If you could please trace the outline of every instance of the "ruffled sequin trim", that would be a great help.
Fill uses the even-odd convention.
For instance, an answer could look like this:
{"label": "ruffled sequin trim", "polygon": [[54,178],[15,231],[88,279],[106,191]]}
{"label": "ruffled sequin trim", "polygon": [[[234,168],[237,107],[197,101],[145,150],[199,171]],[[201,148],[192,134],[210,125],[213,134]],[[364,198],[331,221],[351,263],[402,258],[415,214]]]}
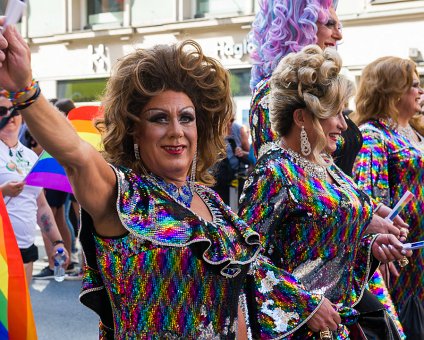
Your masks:
{"label": "ruffled sequin trim", "polygon": [[129,169],[122,167],[112,167],[117,175],[118,189],[118,195],[116,203],[120,220],[125,228],[136,237],[158,245],[178,247],[192,246],[201,251],[203,261],[219,267],[221,275],[231,278],[237,276],[240,272],[240,266],[251,263],[257,256],[260,250],[259,234],[252,230],[225,205],[212,190],[195,183],[195,190],[208,207],[213,217],[213,222],[206,221],[189,209],[183,206],[172,197],[162,190],[145,176],[139,176]]}

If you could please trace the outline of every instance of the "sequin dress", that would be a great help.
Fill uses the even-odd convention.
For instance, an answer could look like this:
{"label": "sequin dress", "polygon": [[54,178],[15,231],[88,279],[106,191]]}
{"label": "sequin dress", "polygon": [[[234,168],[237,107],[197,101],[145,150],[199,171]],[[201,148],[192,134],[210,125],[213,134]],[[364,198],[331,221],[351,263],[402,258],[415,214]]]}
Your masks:
{"label": "sequin dress", "polygon": [[[272,142],[264,152],[246,183],[241,197],[240,216],[261,235],[266,257],[270,258],[273,264],[292,274],[298,280],[292,284],[294,289],[280,293],[286,299],[298,298],[296,289],[302,289],[304,302],[308,301],[314,294],[322,294],[339,307],[339,311],[346,317],[357,314],[352,308],[361,297],[371,270],[371,247],[375,235],[364,235],[364,231],[372,216],[372,207],[368,196],[358,189],[352,180],[333,164],[328,169],[337,183],[332,184],[308,173],[302,168],[289,152]],[[299,318],[296,325],[284,335],[294,339],[305,339],[313,336],[305,325],[309,318],[315,313],[316,309],[305,319]],[[342,326],[335,337],[339,339],[348,339],[348,330]],[[304,303],[299,303],[291,312],[303,315],[302,310]],[[259,303],[258,309],[273,307]],[[343,323],[347,325],[350,321],[346,318]],[[272,320],[267,321],[272,325]]]}
{"label": "sequin dress", "polygon": [[170,196],[150,177],[140,177],[130,170],[120,167],[115,169],[118,181],[117,212],[128,233],[120,237],[108,238],[100,237],[88,223],[89,217],[83,212],[81,240],[87,261],[80,298],[83,303],[97,312],[101,319],[101,338],[132,339],[234,339],[236,334],[237,310],[241,287],[251,262],[255,260],[260,248],[258,234],[246,226],[210,189],[196,184],[196,191],[208,206],[213,216],[213,222],[205,221]]}
{"label": "sequin dress", "polygon": [[[400,213],[401,217],[409,224],[410,228],[407,242],[420,241],[424,239],[424,230],[423,226],[424,216],[424,157],[422,149],[402,135],[385,120],[374,120],[360,126],[364,139],[363,146],[357,157],[354,170],[358,185],[366,192],[380,202],[384,203],[388,206],[393,207],[407,190],[411,191],[415,197]],[[392,277],[390,291],[393,300],[399,311],[408,296],[415,294],[424,302],[424,291],[423,287],[424,279],[424,250],[415,250],[408,266],[400,271],[400,277],[396,279]]]}
{"label": "sequin dress", "polygon": [[250,104],[249,119],[250,130],[252,139],[252,144],[255,156],[259,154],[261,147],[268,143],[278,141],[278,136],[275,131],[272,130],[271,126],[269,110],[270,94],[270,76],[261,80],[255,87]]}

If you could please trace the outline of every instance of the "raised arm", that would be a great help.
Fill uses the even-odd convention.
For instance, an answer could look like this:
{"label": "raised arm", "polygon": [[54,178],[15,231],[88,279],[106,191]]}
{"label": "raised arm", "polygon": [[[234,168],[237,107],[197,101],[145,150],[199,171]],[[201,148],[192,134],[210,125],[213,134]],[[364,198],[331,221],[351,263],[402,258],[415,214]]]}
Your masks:
{"label": "raised arm", "polygon": [[[65,117],[58,111],[40,94],[31,105],[20,110],[32,134],[43,147],[64,166],[70,180],[76,196],[81,205],[90,213],[97,225],[108,217],[113,211],[116,179],[112,170],[100,154],[87,143],[81,140]],[[0,53],[0,87],[10,92],[16,92],[26,88],[32,82],[31,59],[29,47],[14,27],[9,26],[0,38],[0,46],[7,44],[7,49],[3,51],[5,60]],[[36,90],[32,88],[26,90],[22,96],[13,99],[14,105],[19,106],[35,95]]]}

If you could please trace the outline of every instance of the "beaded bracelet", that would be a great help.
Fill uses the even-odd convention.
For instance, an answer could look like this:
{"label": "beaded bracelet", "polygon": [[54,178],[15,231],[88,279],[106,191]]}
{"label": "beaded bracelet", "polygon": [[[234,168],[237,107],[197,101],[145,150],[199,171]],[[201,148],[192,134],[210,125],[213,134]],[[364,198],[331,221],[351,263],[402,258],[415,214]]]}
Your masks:
{"label": "beaded bracelet", "polygon": [[23,102],[19,103],[14,103],[13,107],[17,110],[22,110],[28,107],[37,100],[40,94],[41,94],[41,90],[40,87],[36,87],[36,90],[34,94],[27,100]]}
{"label": "beaded bracelet", "polygon": [[39,88],[39,86],[38,81],[35,81],[35,79],[32,79],[31,84],[23,89],[16,91],[16,92],[4,90],[4,93],[5,97],[6,97],[15,104],[17,100],[18,99],[24,95],[30,92],[35,89]]}

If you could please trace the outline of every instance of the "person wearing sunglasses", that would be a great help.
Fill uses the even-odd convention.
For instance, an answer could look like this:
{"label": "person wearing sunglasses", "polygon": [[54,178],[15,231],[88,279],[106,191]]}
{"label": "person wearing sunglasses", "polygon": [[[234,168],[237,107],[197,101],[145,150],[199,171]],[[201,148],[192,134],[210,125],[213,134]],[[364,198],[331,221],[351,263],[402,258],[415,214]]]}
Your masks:
{"label": "person wearing sunglasses", "polygon": [[63,243],[51,210],[46,201],[42,188],[26,185],[24,179],[38,158],[34,152],[20,143],[18,138],[20,128],[22,124],[22,118],[18,110],[13,107],[11,102],[0,94],[0,187],[22,257],[28,285],[32,278],[33,264],[38,258],[38,250],[34,243],[38,224],[42,232],[53,245],[52,257],[59,247],[63,247]]}

